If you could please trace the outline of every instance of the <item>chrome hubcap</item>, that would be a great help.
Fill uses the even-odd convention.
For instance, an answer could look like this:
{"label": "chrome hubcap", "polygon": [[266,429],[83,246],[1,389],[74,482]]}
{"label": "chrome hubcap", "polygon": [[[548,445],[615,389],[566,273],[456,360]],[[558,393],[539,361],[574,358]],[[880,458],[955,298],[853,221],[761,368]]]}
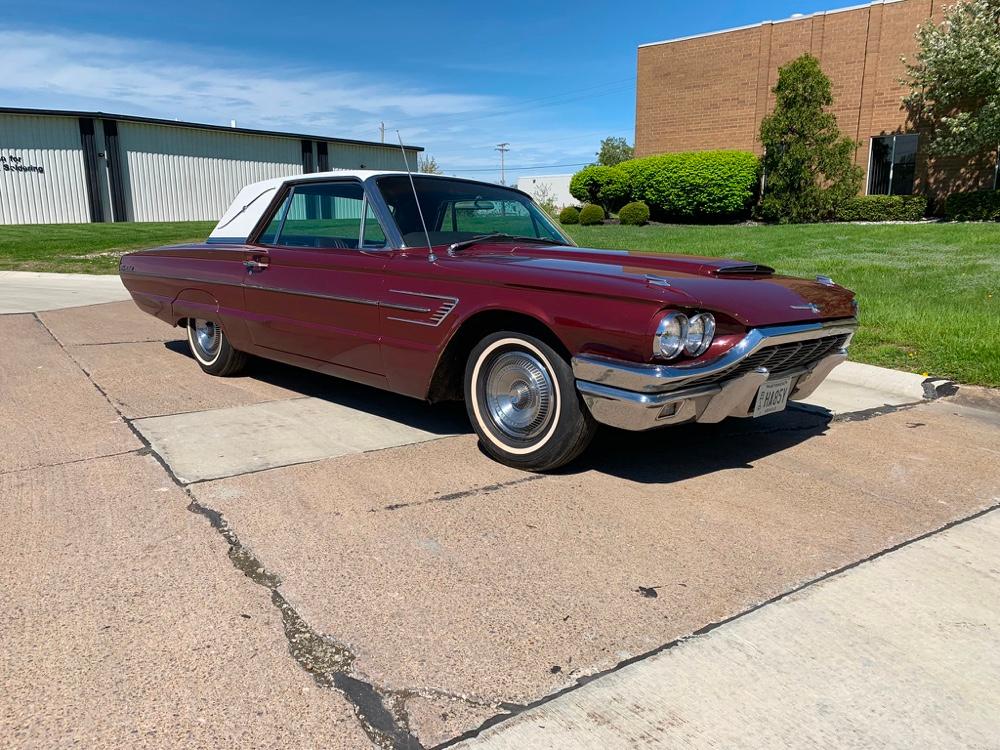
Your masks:
{"label": "chrome hubcap", "polygon": [[501,354],[493,362],[485,379],[484,400],[495,425],[509,436],[523,440],[529,440],[542,433],[551,421],[554,397],[554,387],[549,373],[539,360],[530,354],[522,351],[514,351]]}
{"label": "chrome hubcap", "polygon": [[195,340],[200,350],[206,355],[210,357],[216,354],[221,344],[221,337],[219,328],[213,322],[196,318],[194,325]]}

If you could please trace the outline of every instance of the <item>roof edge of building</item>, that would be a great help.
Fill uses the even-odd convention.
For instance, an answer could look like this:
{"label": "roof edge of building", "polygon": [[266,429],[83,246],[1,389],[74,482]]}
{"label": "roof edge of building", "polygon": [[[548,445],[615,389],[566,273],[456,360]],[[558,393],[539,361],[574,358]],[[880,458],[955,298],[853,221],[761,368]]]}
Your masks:
{"label": "roof edge of building", "polygon": [[[96,111],[66,110],[38,108],[0,107],[0,114],[47,116],[80,117],[169,126],[201,130],[218,131],[248,135],[280,137],[389,148],[399,148],[395,145],[381,142],[316,135],[228,126],[134,115],[128,115]],[[414,151],[424,151],[423,147],[405,144],[404,148]]]}
{"label": "roof edge of building", "polygon": [[811,18],[864,9],[872,6],[898,3],[904,0],[873,0],[861,4],[794,16],[788,18],[775,20],[767,20],[750,24],[680,37],[647,43],[639,44],[638,49],[674,43],[757,28],[765,26],[805,20]]}

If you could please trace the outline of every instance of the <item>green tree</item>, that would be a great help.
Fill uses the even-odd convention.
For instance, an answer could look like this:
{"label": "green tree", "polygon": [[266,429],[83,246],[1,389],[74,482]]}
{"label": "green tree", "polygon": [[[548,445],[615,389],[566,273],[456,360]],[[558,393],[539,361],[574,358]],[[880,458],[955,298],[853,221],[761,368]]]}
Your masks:
{"label": "green tree", "polygon": [[634,148],[628,144],[624,137],[612,137],[602,139],[599,152],[596,154],[598,159],[598,164],[605,166],[614,166],[622,162],[632,159],[634,156]]}
{"label": "green tree", "polygon": [[940,26],[928,21],[918,30],[917,37],[919,48],[915,61],[907,63],[909,93],[903,100],[915,124],[929,132],[929,152],[941,155],[968,155],[995,151],[1000,143],[1000,0],[967,0],[951,7],[946,19]]}
{"label": "green tree", "polygon": [[861,181],[862,171],[851,160],[858,143],[841,134],[833,114],[826,109],[833,103],[830,79],[821,71],[818,59],[806,53],[780,68],[777,83],[773,90],[776,100],[775,110],[762,121],[760,135],[765,151],[763,161],[765,185],[759,213],[766,220],[787,223],[813,222],[831,218],[842,201],[857,194]]}
{"label": "green tree", "polygon": [[439,167],[434,157],[429,155],[425,158],[418,158],[418,172],[428,174],[443,174],[443,171]]}

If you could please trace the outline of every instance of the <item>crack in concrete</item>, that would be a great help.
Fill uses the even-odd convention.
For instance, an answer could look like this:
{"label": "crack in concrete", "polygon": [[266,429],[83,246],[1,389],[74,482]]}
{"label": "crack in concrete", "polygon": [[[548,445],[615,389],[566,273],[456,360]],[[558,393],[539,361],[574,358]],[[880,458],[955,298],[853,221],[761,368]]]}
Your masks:
{"label": "crack in concrete", "polygon": [[108,394],[41,319],[36,313],[32,316],[47,332],[135,435],[144,447],[134,452],[152,456],[160,465],[171,481],[189,497],[187,510],[204,517],[229,545],[229,557],[234,567],[256,583],[269,591],[272,603],[281,615],[289,653],[299,666],[312,676],[318,686],[338,690],[350,704],[360,725],[374,745],[381,748],[403,748],[407,750],[423,750],[423,746],[410,730],[402,697],[397,692],[384,690],[349,673],[356,658],[351,650],[314,630],[280,592],[281,578],[266,569],[262,562],[243,544],[221,513],[200,503],[150,443],[114,403]]}
{"label": "crack in concrete", "polygon": [[385,511],[391,511],[440,502],[450,502],[468,497],[491,494],[506,488],[526,483],[545,479],[547,475],[536,474],[502,482],[494,483],[462,491],[458,491],[416,501],[395,503],[379,508],[368,509],[370,513]]}
{"label": "crack in concrete", "polygon": [[116,346],[120,345],[142,343],[166,343],[166,341],[173,341],[173,340],[151,339],[143,339],[141,340],[113,341],[109,342],[88,342],[73,344],[69,346],[80,347]]}
{"label": "crack in concrete", "polygon": [[332,688],[343,694],[351,705],[359,722],[371,741],[378,747],[420,750],[422,745],[409,729],[407,718],[396,695],[350,674],[356,657],[350,649],[315,631],[298,613],[280,591],[281,581],[278,575],[269,571],[253,553],[241,543],[235,532],[221,513],[199,502],[186,487],[182,487],[190,499],[188,510],[204,516],[229,544],[229,557],[235,567],[254,582],[269,590],[272,603],[280,613],[290,654],[300,667],[310,674],[319,687]]}
{"label": "crack in concrete", "polygon": [[144,447],[135,449],[100,455],[90,456],[47,464],[39,464],[10,470],[0,471],[0,476],[4,476],[24,472],[64,466],[90,461],[132,454],[141,455],[148,453],[148,449]]}
{"label": "crack in concrete", "polygon": [[479,726],[434,746],[427,750],[444,750],[465,740],[474,738],[494,726],[529,710],[542,706],[605,676],[615,673],[631,665],[648,659],[693,639],[707,634],[729,623],[740,619],[772,604],[779,602],[817,584],[960,525],[994,512],[1000,512],[1000,498],[993,496],[993,504],[964,517],[946,523],[936,528],[850,563],[826,572],[790,589],[720,620],[705,625],[689,634],[622,661],[609,668],[578,677],[573,684],[526,704],[505,704],[501,707],[507,712],[488,718]]}

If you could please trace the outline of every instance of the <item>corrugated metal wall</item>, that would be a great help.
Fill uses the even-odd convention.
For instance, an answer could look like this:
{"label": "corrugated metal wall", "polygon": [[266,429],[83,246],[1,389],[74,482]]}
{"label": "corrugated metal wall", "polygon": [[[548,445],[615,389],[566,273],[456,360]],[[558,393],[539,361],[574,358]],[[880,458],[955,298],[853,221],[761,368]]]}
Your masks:
{"label": "corrugated metal wall", "polygon": [[270,136],[259,136],[119,121],[120,144],[125,170],[126,200],[130,221],[216,220],[221,216],[242,187],[254,181],[302,173],[300,141]]}
{"label": "corrugated metal wall", "polygon": [[[369,146],[332,142],[328,142],[329,163],[331,168],[386,170],[405,170],[403,154],[399,147],[387,144],[383,147]],[[417,167],[417,152],[413,150],[407,150],[406,156],[411,170],[416,171]]]}
{"label": "corrugated metal wall", "polygon": [[82,149],[78,120],[74,117],[62,117],[0,114],[0,224],[89,222],[90,218],[87,200]]}
{"label": "corrugated metal wall", "polygon": [[[303,141],[298,138],[94,118],[91,138],[95,163],[95,218],[104,220],[153,221],[216,220],[222,215],[241,188],[252,182],[303,173]],[[0,224],[87,222],[91,220],[80,122],[76,116],[0,114]],[[330,169],[404,169],[402,150],[390,144],[368,146],[327,141],[326,163]],[[313,166],[319,163],[317,142],[305,141]],[[410,168],[416,169],[417,151],[407,150]]]}

